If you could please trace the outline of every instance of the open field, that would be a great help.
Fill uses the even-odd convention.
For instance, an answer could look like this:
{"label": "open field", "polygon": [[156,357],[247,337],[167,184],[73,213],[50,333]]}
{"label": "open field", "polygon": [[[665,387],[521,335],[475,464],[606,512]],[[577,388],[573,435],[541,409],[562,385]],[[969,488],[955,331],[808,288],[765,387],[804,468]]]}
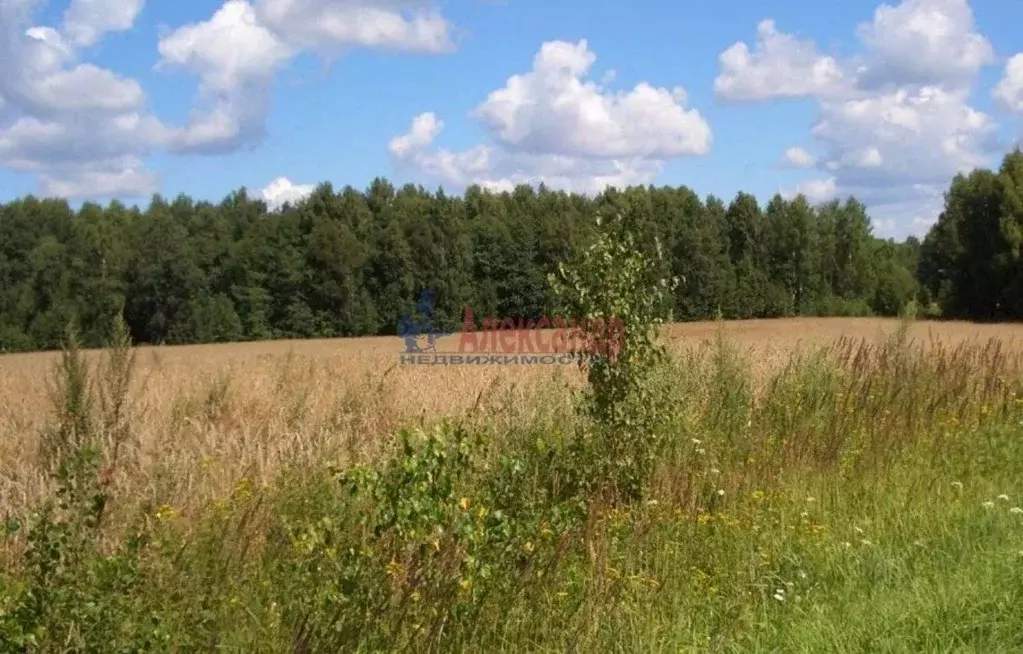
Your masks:
{"label": "open field", "polygon": [[[138,493],[186,507],[221,494],[247,475],[264,482],[274,477],[284,464],[335,457],[353,441],[359,447],[405,423],[424,416],[430,420],[476,408],[482,414],[496,414],[498,407],[515,406],[516,411],[530,413],[526,397],[556,376],[571,384],[581,380],[573,365],[397,366],[405,342],[395,337],[345,339],[281,341],[170,347],[140,347],[137,351],[137,399],[141,413],[131,465],[119,471],[120,481]],[[6,506],[17,510],[36,501],[45,487],[35,459],[37,434],[52,413],[47,387],[58,353],[0,355],[0,492]],[[795,351],[830,344],[841,338],[877,342],[897,329],[899,320],[855,318],[799,318],[794,319],[683,323],[668,326],[661,335],[676,353],[711,342],[721,329],[730,343],[749,356],[758,382],[778,371]],[[918,322],[910,326],[910,338],[925,343],[935,340],[947,344],[1001,339],[1008,349],[1023,351],[1023,325]],[[458,335],[438,339],[437,351],[458,351]]]}
{"label": "open field", "polygon": [[[135,599],[75,620],[84,641],[117,623],[125,641],[156,649],[221,648],[264,651],[335,651],[346,647],[525,651],[1019,651],[1023,618],[1023,451],[1023,326],[917,322],[908,325],[908,342],[891,340],[901,325],[897,320],[839,318],[678,324],[663,331],[674,360],[649,382],[651,429],[663,443],[645,502],[624,506],[593,503],[579,516],[573,499],[557,499],[576,472],[599,464],[558,443],[586,426],[564,385],[578,387],[583,379],[573,366],[398,366],[402,339],[373,338],[138,349],[128,436],[116,465],[103,471],[110,497],[104,541],[112,549],[142,509],[155,530],[153,550],[124,574],[137,586],[113,592],[94,580],[60,582],[84,595],[56,595],[46,622],[65,628],[67,608],[122,595]],[[22,518],[54,488],[39,459],[40,432],[55,422],[46,386],[58,354],[0,355],[0,491],[5,512]],[[460,443],[457,429],[430,426],[451,415],[475,441],[462,465],[456,450],[389,450],[394,432],[411,423]],[[330,462],[344,467],[381,462],[378,499],[348,499],[323,473]],[[370,536],[362,521],[389,497],[398,502],[382,536]],[[823,358],[797,356],[841,339],[845,344]],[[22,541],[0,552],[0,570],[13,564]],[[0,582],[0,631],[5,623],[5,586]],[[456,350],[458,337],[447,337],[437,350]]]}
{"label": "open field", "polygon": [[[267,482],[285,465],[339,456],[353,443],[359,448],[372,446],[372,440],[422,416],[432,420],[475,408],[484,415],[509,406],[528,414],[527,397],[555,377],[573,384],[581,380],[573,365],[398,366],[405,342],[395,337],[282,341],[170,347],[138,347],[136,396],[140,415],[135,434],[136,450],[119,473],[119,482],[130,488],[130,496],[146,495],[184,508],[223,494],[244,476]],[[6,506],[16,511],[35,502],[46,489],[36,456],[38,432],[52,416],[48,385],[58,353],[0,355],[0,490]],[[735,347],[748,355],[758,383],[779,370],[795,351],[830,344],[842,338],[878,342],[900,325],[896,319],[832,318],[787,319],[671,324],[661,335],[676,353],[711,342],[720,329]],[[925,344],[935,339],[946,344],[1003,339],[1007,348],[1023,350],[1023,325],[918,322],[910,326],[910,337]],[[458,351],[458,335],[438,339],[437,351]],[[98,361],[97,352],[89,352],[90,360]]]}

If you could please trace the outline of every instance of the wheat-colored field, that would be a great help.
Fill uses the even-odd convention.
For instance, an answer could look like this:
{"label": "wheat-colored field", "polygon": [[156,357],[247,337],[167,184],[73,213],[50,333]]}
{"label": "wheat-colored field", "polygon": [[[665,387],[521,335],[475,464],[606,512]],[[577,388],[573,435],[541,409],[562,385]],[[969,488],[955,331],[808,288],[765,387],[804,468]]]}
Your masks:
{"label": "wheat-colored field", "polygon": [[[113,474],[125,497],[171,504],[183,511],[225,493],[242,478],[265,483],[285,467],[319,460],[342,459],[366,450],[392,429],[411,421],[467,411],[523,418],[531,411],[530,398],[547,384],[579,381],[578,371],[571,365],[510,365],[434,366],[398,365],[405,342],[392,337],[168,347],[144,347],[137,349],[135,401],[132,439]],[[0,355],[0,506],[16,513],[33,504],[46,489],[46,478],[37,462],[39,432],[54,419],[47,387],[59,355],[55,353]],[[669,326],[662,335],[673,350],[697,346],[724,330],[726,338],[748,352],[760,379],[784,364],[795,349],[827,344],[841,337],[874,340],[892,332],[899,324],[897,320],[833,318],[689,323]],[[1001,338],[1010,348],[1023,350],[1023,325],[984,325],[922,322],[911,325],[910,336],[920,341],[936,339],[947,344],[967,340]],[[439,351],[457,350],[457,335],[438,340]],[[90,362],[99,363],[102,353],[89,352]],[[556,384],[548,392],[559,393]]]}

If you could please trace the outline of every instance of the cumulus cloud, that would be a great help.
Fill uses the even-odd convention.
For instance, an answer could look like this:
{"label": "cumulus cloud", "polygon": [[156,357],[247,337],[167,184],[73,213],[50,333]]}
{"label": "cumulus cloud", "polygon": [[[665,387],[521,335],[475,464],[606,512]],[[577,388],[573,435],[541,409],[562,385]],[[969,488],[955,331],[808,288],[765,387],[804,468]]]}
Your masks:
{"label": "cumulus cloud", "polygon": [[158,120],[144,114],[145,93],[137,82],[100,67],[79,61],[79,46],[93,43],[104,33],[128,28],[141,6],[120,6],[113,14],[108,12],[111,3],[75,1],[67,9],[64,31],[33,24],[34,12],[44,4],[35,0],[0,0],[0,87],[0,92],[14,121],[0,127],[0,166],[37,174],[41,193],[93,197],[111,193],[132,196],[153,191],[156,177],[144,170],[140,159],[162,135],[163,129]]}
{"label": "cumulus cloud", "polygon": [[[881,4],[870,21],[857,26],[855,31],[863,48],[861,54],[842,60],[821,54],[814,43],[778,32],[772,20],[760,22],[755,50],[740,42],[721,53],[715,91],[723,100],[748,101],[800,96],[816,101],[819,114],[810,132],[823,153],[812,165],[828,177],[806,182],[807,190],[821,196],[855,194],[866,202],[872,211],[903,212],[903,224],[911,217],[929,221],[935,199],[921,196],[917,189],[944,185],[955,173],[991,164],[993,153],[998,149],[997,126],[991,117],[969,105],[970,88],[981,68],[996,61],[989,41],[977,31],[972,10],[967,0],[905,0],[898,5]],[[1010,61],[994,95],[1005,107],[1023,109],[1023,59]],[[790,150],[783,160],[791,165],[809,160]]]}
{"label": "cumulus cloud", "polygon": [[821,118],[810,131],[827,152],[823,166],[839,177],[841,185],[882,184],[942,183],[957,173],[988,163],[990,154],[996,145],[996,125],[989,116],[968,106],[965,93],[948,91],[936,86],[927,86],[914,90],[901,89],[867,98],[821,104]]}
{"label": "cumulus cloud", "polygon": [[71,0],[64,16],[64,31],[76,46],[92,46],[107,33],[127,30],[131,28],[143,7],[143,0]]}
{"label": "cumulus cloud", "polygon": [[292,51],[268,29],[258,22],[253,7],[244,0],[228,0],[209,20],[182,26],[159,40],[158,47],[163,62],[182,66],[199,76],[201,88],[210,93],[230,92],[252,79],[269,79],[274,73],[291,55]]}
{"label": "cumulus cloud", "polygon": [[786,194],[789,198],[798,195],[802,195],[806,197],[808,201],[814,204],[829,201],[837,196],[837,190],[835,177],[820,179],[813,179],[799,184],[796,188],[794,192]]}
{"label": "cumulus cloud", "polygon": [[730,101],[751,101],[790,97],[829,99],[853,97],[882,87],[912,84],[968,87],[983,66],[995,63],[996,59],[991,43],[976,30],[973,12],[967,0],[905,0],[897,5],[882,4],[876,9],[872,20],[856,26],[856,33],[863,48],[861,55],[843,60],[821,53],[814,42],[779,31],[773,19],[765,19],[758,24],[756,41],[753,50],[744,42],[735,43],[719,55],[719,73],[713,85],[718,96]]}
{"label": "cumulus cloud", "polygon": [[286,202],[294,204],[311,194],[316,189],[314,184],[295,184],[286,177],[282,176],[274,179],[260,191],[260,196],[272,210],[280,207]]}
{"label": "cumulus cloud", "polygon": [[225,0],[209,18],[177,27],[159,37],[160,71],[182,70],[198,78],[198,93],[186,125],[166,125],[146,110],[147,97],[139,82],[80,59],[85,48],[98,44],[106,35],[130,29],[144,7],[144,0],[70,0],[59,28],[35,24],[35,16],[48,0],[0,0],[0,106],[13,122],[0,125],[0,166],[35,173],[42,193],[81,197],[142,196],[156,190],[156,177],[145,170],[143,162],[155,149],[179,153],[222,153],[257,144],[263,138],[274,77],[305,49],[330,54],[344,47],[367,47],[418,52],[445,52],[453,48],[450,23],[426,2],[401,0]]}
{"label": "cumulus cloud", "polygon": [[531,72],[511,76],[503,87],[494,91],[470,114],[488,133],[495,144],[476,146],[460,152],[430,147],[444,125],[432,112],[416,116],[408,132],[391,140],[389,150],[399,165],[414,168],[442,182],[460,186],[475,183],[494,189],[506,189],[520,183],[545,183],[549,186],[585,192],[598,191],[604,187],[648,183],[660,172],[666,159],[703,155],[710,151],[712,140],[711,128],[697,110],[685,108],[686,94],[682,88],[658,88],[642,81],[629,91],[612,91],[586,77],[597,59],[585,40],[573,43],[554,41],[543,44],[534,58]]}
{"label": "cumulus cloud", "polygon": [[431,144],[435,138],[443,128],[443,124],[433,112],[426,112],[415,117],[408,133],[392,138],[387,146],[392,155],[400,159],[414,153]]}
{"label": "cumulus cloud", "polygon": [[103,197],[132,196],[155,193],[158,189],[158,177],[144,167],[141,160],[132,156],[103,160],[87,166],[60,167],[42,172],[40,176],[41,193],[47,196],[70,197]]}
{"label": "cumulus cloud", "polygon": [[145,94],[138,82],[118,75],[109,70],[100,68],[90,64],[82,64],[68,70],[58,70],[37,80],[28,90],[28,95],[36,104],[60,111],[86,111],[92,109],[111,112],[128,111],[140,108],[145,100]]}
{"label": "cumulus cloud", "polygon": [[993,90],[993,94],[996,99],[1004,108],[1017,113],[1023,113],[1023,53],[1019,53],[1010,58],[1006,64],[1003,76]]}
{"label": "cumulus cloud", "polygon": [[857,34],[868,52],[867,61],[860,74],[860,84],[869,87],[887,84],[942,84],[952,86],[968,86],[982,66],[995,63],[995,54],[990,42],[976,30],[973,13],[968,0],[906,0],[898,5],[881,4],[876,10],[872,21],[858,26]]}
{"label": "cumulus cloud", "polygon": [[545,43],[535,57],[532,72],[512,76],[503,88],[493,91],[473,114],[503,145],[522,152],[573,154],[594,157],[632,157],[661,158],[707,154],[711,145],[711,130],[697,109],[685,109],[686,93],[682,88],[656,88],[643,81],[627,92],[610,92],[595,82],[583,79],[597,59],[584,39],[576,43],[557,41]]}
{"label": "cumulus cloud", "polygon": [[265,121],[269,108],[273,77],[301,52],[309,50],[329,54],[346,47],[361,47],[432,53],[447,52],[453,48],[450,25],[438,11],[407,0],[228,0],[207,20],[182,26],[159,39],[160,67],[182,67],[199,77],[199,100],[188,125],[168,133],[168,148],[183,152],[218,153],[261,142],[265,132]]}
{"label": "cumulus cloud", "polygon": [[732,101],[754,101],[782,97],[819,97],[844,93],[847,87],[846,74],[835,58],[821,54],[813,42],[780,32],[772,19],[760,21],[757,27],[757,41],[752,51],[744,42],[737,42],[719,55],[719,74],[714,82],[714,90],[719,97]]}
{"label": "cumulus cloud", "polygon": [[408,0],[257,0],[256,7],[260,20],[288,43],[296,47],[330,52],[342,47],[355,46],[438,53],[452,50],[451,25],[436,9],[420,7],[421,3]]}
{"label": "cumulus cloud", "polygon": [[199,77],[200,101],[207,106],[195,109],[189,126],[173,131],[167,146],[180,151],[217,152],[235,149],[244,143],[256,141],[262,137],[264,121],[269,102],[270,83],[274,75],[295,54],[292,49],[258,21],[255,10],[246,0],[228,0],[209,20],[183,26],[160,39],[158,47],[161,57],[160,66],[181,66]]}
{"label": "cumulus cloud", "polygon": [[[442,183],[460,187],[476,184],[494,191],[512,190],[518,184],[536,185],[542,182],[551,187],[583,193],[596,193],[610,186],[621,187],[652,182],[662,169],[662,162],[639,159],[622,160],[593,158],[547,153],[539,154],[511,151],[489,145],[479,145],[460,151],[430,147],[443,125],[430,114],[422,114],[414,119],[409,132],[391,140],[389,150],[400,165],[411,168]],[[436,131],[423,129],[424,125],[438,126]]]}
{"label": "cumulus cloud", "polygon": [[790,147],[785,152],[782,158],[782,165],[795,168],[808,168],[814,165],[815,161],[815,157],[803,148],[799,147]]}

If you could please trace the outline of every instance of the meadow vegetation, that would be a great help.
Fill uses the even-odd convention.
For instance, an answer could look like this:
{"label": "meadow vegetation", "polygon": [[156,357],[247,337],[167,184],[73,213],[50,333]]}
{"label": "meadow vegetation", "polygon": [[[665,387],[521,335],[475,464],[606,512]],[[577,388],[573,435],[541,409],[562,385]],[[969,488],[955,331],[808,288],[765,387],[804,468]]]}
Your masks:
{"label": "meadow vegetation", "polygon": [[[52,364],[47,412],[26,392],[40,377],[27,373],[0,402],[5,539],[0,547],[0,651],[605,651],[1019,651],[1023,646],[1023,358],[1016,344],[1000,339],[922,338],[911,314],[881,337],[836,339],[768,357],[744,351],[721,322],[705,344],[657,336],[674,288],[661,262],[626,245],[635,226],[613,218],[552,284],[552,293],[571,316],[619,316],[626,326],[625,347],[613,358],[584,359],[574,372],[390,369],[339,361],[325,365],[286,355],[241,367],[160,362],[161,350],[134,351],[125,322],[116,320],[106,351],[82,352],[71,335]],[[448,403],[430,407],[427,388]]]}

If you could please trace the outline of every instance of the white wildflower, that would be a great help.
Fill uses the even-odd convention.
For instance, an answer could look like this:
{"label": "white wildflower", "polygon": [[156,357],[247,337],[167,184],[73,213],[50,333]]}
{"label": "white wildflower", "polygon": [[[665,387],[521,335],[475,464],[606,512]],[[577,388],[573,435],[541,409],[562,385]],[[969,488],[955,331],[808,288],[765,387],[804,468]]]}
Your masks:
{"label": "white wildflower", "polygon": [[716,475],[719,474],[720,474],[720,470],[716,468],[711,468],[710,471],[711,473]]}
{"label": "white wildflower", "polygon": [[995,504],[991,501],[987,501],[982,504],[983,508],[989,509],[993,508]]}
{"label": "white wildflower", "polygon": [[717,492],[717,495],[721,497],[722,497],[725,495],[725,491],[723,489],[719,489]]}
{"label": "white wildflower", "polygon": [[786,598],[785,595],[785,588],[780,588],[775,590],[773,598],[780,602],[784,602]]}
{"label": "white wildflower", "polygon": [[1023,508],[1019,507],[1014,507],[1008,511],[1011,513],[1014,514],[1023,514]]}
{"label": "white wildflower", "polygon": [[956,490],[960,490],[964,487],[963,486],[962,482],[958,481],[953,481],[951,484],[952,487],[958,489]]}
{"label": "white wildflower", "polygon": [[1005,494],[1002,494],[997,497],[998,501],[999,500],[1008,502],[1010,498],[1009,497],[1009,496]]}

